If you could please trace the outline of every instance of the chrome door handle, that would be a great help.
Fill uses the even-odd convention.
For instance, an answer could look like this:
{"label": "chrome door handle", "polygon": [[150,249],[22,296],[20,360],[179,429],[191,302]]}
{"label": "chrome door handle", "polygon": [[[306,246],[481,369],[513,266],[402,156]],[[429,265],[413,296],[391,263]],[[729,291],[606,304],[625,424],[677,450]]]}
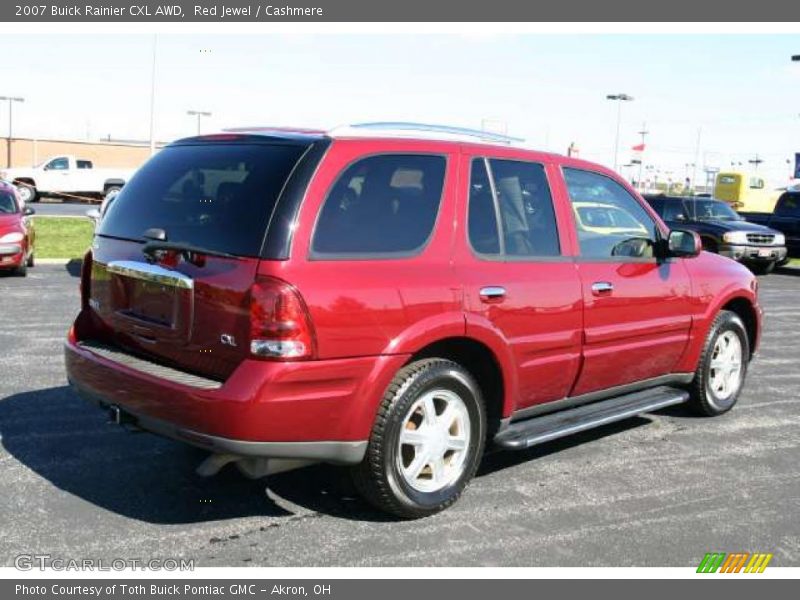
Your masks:
{"label": "chrome door handle", "polygon": [[506,292],[505,288],[500,286],[485,286],[480,289],[480,297],[483,302],[500,302],[505,298]]}
{"label": "chrome door handle", "polygon": [[594,295],[599,295],[608,294],[612,292],[614,287],[612,283],[603,281],[593,283],[591,288]]}

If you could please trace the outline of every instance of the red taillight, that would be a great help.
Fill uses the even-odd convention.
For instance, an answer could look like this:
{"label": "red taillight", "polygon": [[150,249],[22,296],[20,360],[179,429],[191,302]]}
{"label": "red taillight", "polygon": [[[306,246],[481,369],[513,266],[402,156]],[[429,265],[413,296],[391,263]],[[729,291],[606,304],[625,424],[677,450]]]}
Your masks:
{"label": "red taillight", "polygon": [[83,309],[87,309],[90,296],[91,288],[91,275],[92,271],[93,255],[91,249],[85,253],[81,266],[80,277],[80,287],[81,305]]}
{"label": "red taillight", "polygon": [[257,279],[251,289],[250,314],[251,333],[250,340],[250,350],[253,355],[264,358],[285,359],[306,359],[313,358],[315,354],[315,338],[309,313],[302,298],[295,288],[283,281],[266,277]]}

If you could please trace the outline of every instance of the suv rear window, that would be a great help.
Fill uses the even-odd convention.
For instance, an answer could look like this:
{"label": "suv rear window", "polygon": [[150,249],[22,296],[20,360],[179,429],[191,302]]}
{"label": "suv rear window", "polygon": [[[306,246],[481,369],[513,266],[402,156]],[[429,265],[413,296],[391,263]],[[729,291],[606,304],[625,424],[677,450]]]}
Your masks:
{"label": "suv rear window", "polygon": [[291,144],[231,144],[209,143],[194,145],[178,145],[165,148],[144,165],[123,189],[109,208],[98,229],[98,235],[141,241],[145,230],[159,228],[166,232],[168,241],[184,243],[241,256],[259,256],[268,222],[278,196],[285,183],[307,146]]}
{"label": "suv rear window", "polygon": [[409,255],[421,250],[432,233],[443,190],[446,162],[443,156],[388,154],[367,157],[358,161],[346,169],[332,188],[321,211],[315,230],[312,247],[313,254],[322,257],[328,256],[371,255],[382,254]]}

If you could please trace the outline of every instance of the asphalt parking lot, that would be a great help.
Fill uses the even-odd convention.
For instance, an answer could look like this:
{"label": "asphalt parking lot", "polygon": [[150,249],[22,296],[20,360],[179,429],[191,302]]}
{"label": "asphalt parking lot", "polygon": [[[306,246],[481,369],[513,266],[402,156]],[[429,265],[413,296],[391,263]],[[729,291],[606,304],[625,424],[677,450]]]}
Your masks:
{"label": "asphalt parking lot", "polygon": [[800,566],[800,347],[795,338],[800,320],[800,270],[762,277],[761,294],[767,317],[763,346],[738,407],[718,420],[698,418],[677,407],[521,452],[487,456],[476,480],[458,504],[442,514],[417,522],[393,522],[358,500],[338,468],[318,466],[273,477],[267,482],[246,480],[232,468],[209,480],[193,474],[203,452],[146,434],[129,433],[106,422],[105,415],[80,401],[65,384],[61,341],[78,306],[76,269],[40,265],[25,279],[0,275],[0,565],[10,566],[21,553],[46,553],[63,558],[194,558],[196,566],[695,566],[707,551],[773,552],[773,566]]}

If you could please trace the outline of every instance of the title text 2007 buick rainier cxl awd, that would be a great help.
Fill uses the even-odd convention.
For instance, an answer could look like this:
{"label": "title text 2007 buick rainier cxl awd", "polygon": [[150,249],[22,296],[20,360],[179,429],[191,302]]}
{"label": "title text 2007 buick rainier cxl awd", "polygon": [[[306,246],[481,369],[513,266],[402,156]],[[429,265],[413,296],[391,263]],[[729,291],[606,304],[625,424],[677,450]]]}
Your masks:
{"label": "title text 2007 buick rainier cxl awd", "polygon": [[[669,229],[625,181],[600,165],[525,149],[504,136],[437,126],[374,122],[326,132],[273,128],[239,130],[176,141],[148,161],[122,190],[100,224],[81,274],[82,309],[68,335],[65,359],[70,382],[82,396],[111,411],[115,420],[211,450],[203,470],[213,472],[229,461],[255,476],[305,460],[351,465],[356,486],[375,506],[407,519],[432,514],[454,503],[475,473],[487,445],[514,450],[684,401],[701,415],[721,415],[735,404],[759,341],[761,317],[755,276],[732,260],[702,251],[696,233]],[[580,217],[587,210],[610,216],[603,222]]]}

